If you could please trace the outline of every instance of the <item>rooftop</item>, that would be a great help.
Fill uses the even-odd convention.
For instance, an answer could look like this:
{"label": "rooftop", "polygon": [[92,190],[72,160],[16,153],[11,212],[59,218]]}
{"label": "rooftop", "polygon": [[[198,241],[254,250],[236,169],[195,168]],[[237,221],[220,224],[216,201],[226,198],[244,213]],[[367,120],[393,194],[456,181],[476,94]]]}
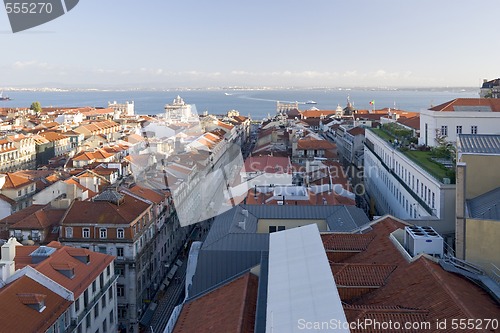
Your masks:
{"label": "rooftop", "polygon": [[484,154],[500,155],[500,135],[494,134],[460,134],[458,141],[458,152],[461,153]]}
{"label": "rooftop", "polygon": [[449,178],[452,185],[455,181],[454,169],[448,168],[436,158],[431,150],[419,150],[409,149],[408,138],[407,136],[398,135],[399,132],[385,128],[369,128],[370,131],[391,145],[397,150],[417,164],[437,180],[442,183],[444,178]]}
{"label": "rooftop", "polygon": [[447,112],[462,112],[466,111],[473,112],[500,112],[500,99],[490,98],[459,98],[452,100],[431,108],[429,109],[430,111]]}
{"label": "rooftop", "polygon": [[[27,276],[23,276],[15,281],[0,289],[0,311],[2,314],[0,321],[1,330],[5,332],[46,332],[59,316],[70,307],[72,302],[62,297],[42,284]],[[44,308],[41,312],[29,305],[38,303],[43,304]]]}
{"label": "rooftop", "polygon": [[[173,332],[176,333],[189,332],[224,332],[247,333],[253,333],[257,298],[258,278],[251,273],[247,273],[226,284],[197,298],[190,300],[184,305]],[[216,316],[213,312],[206,310],[220,308],[223,303],[226,311],[218,311]]]}
{"label": "rooftop", "polygon": [[500,220],[500,187],[492,190],[467,201],[467,205],[468,211],[470,217],[479,219],[496,220]]}
{"label": "rooftop", "polygon": [[[34,262],[30,254],[41,248],[37,246],[20,246],[16,247],[16,255],[15,260],[17,270],[29,265],[33,267],[41,273],[67,289],[73,292],[76,298],[80,296],[85,290],[105,269],[115,258],[112,256],[83,249],[77,249],[67,246],[63,246],[57,242],[50,242],[47,247],[55,249],[55,251],[48,251],[45,259],[40,262]],[[60,272],[69,268],[73,269],[74,274],[71,278]],[[88,262],[83,262],[80,257],[88,257]]]}
{"label": "rooftop", "polygon": [[[386,216],[372,223],[372,229],[365,234],[349,235],[345,234],[323,237],[328,257],[332,263],[332,267],[347,318],[351,322],[357,319],[371,318],[381,321],[389,321],[416,320],[420,318],[434,322],[438,319],[449,318],[499,318],[500,310],[491,296],[485,291],[467,279],[459,275],[445,271],[436,261],[425,255],[420,255],[407,262],[388,236],[393,232],[404,228],[407,224],[390,216]],[[374,283],[377,288],[366,288],[366,282]],[[357,245],[355,238],[360,238]],[[334,237],[334,243],[329,237]],[[346,247],[345,244],[354,244]],[[371,241],[366,237],[372,237]],[[342,280],[344,285],[339,284]]]}

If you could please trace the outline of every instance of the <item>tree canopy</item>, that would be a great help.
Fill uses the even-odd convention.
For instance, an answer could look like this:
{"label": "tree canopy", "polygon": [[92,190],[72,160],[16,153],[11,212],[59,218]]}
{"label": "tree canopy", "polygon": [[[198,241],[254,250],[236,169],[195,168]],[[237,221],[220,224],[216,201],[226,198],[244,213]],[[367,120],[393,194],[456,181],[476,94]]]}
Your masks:
{"label": "tree canopy", "polygon": [[36,112],[37,114],[41,113],[42,109],[40,102],[36,101],[31,104],[30,109]]}

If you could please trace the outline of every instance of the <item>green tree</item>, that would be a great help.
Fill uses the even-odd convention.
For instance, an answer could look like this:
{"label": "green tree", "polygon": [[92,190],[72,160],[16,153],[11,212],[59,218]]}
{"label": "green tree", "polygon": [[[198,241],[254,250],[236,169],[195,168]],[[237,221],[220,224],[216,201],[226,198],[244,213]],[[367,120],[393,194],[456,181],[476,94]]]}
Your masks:
{"label": "green tree", "polygon": [[36,101],[37,102],[33,102],[30,107],[31,110],[35,111],[38,116],[41,113],[42,109],[40,102]]}

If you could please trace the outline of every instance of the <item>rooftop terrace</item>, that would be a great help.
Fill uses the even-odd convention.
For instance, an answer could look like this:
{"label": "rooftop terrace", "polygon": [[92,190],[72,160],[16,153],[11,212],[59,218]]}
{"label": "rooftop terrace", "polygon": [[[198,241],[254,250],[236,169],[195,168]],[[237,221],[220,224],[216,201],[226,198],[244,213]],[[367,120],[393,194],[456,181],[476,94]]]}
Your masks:
{"label": "rooftop terrace", "polygon": [[382,139],[390,144],[407,157],[417,164],[437,180],[442,183],[444,182],[443,178],[448,178],[451,184],[455,184],[455,177],[454,164],[452,161],[445,158],[440,158],[435,150],[415,149],[417,148],[412,139],[411,131],[406,130],[396,124],[389,124],[393,126],[384,126],[381,128],[371,128],[370,130]]}

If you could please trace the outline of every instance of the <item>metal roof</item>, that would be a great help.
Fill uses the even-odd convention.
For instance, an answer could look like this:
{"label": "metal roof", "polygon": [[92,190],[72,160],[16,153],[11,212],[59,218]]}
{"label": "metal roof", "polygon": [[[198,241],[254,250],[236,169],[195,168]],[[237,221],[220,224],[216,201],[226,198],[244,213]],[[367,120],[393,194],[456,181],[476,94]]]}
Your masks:
{"label": "metal roof", "polygon": [[[347,322],[340,297],[316,223],[299,228],[295,228],[271,234],[270,238],[268,288],[266,319],[266,332],[302,332],[304,328],[300,326],[301,321],[313,323],[329,323],[333,319],[342,324],[336,331],[341,332],[350,332],[346,326]],[[330,332],[331,328],[322,326],[321,329],[314,329],[315,332]]]}
{"label": "metal roof", "polygon": [[500,187],[497,188],[467,201],[467,205],[470,218],[482,219],[495,220],[500,220]]}
{"label": "metal roof", "polygon": [[331,206],[253,205],[238,205],[216,217],[202,246],[198,258],[198,262],[189,295],[194,296],[232,277],[261,263],[261,255],[269,251],[269,233],[257,233],[258,219],[312,219],[325,220],[329,227],[330,231],[341,232],[351,232],[370,222],[364,212],[357,207],[340,205]]}
{"label": "metal roof", "polygon": [[460,134],[459,137],[458,148],[460,153],[466,153],[489,154],[500,154],[500,135],[490,134]]}

